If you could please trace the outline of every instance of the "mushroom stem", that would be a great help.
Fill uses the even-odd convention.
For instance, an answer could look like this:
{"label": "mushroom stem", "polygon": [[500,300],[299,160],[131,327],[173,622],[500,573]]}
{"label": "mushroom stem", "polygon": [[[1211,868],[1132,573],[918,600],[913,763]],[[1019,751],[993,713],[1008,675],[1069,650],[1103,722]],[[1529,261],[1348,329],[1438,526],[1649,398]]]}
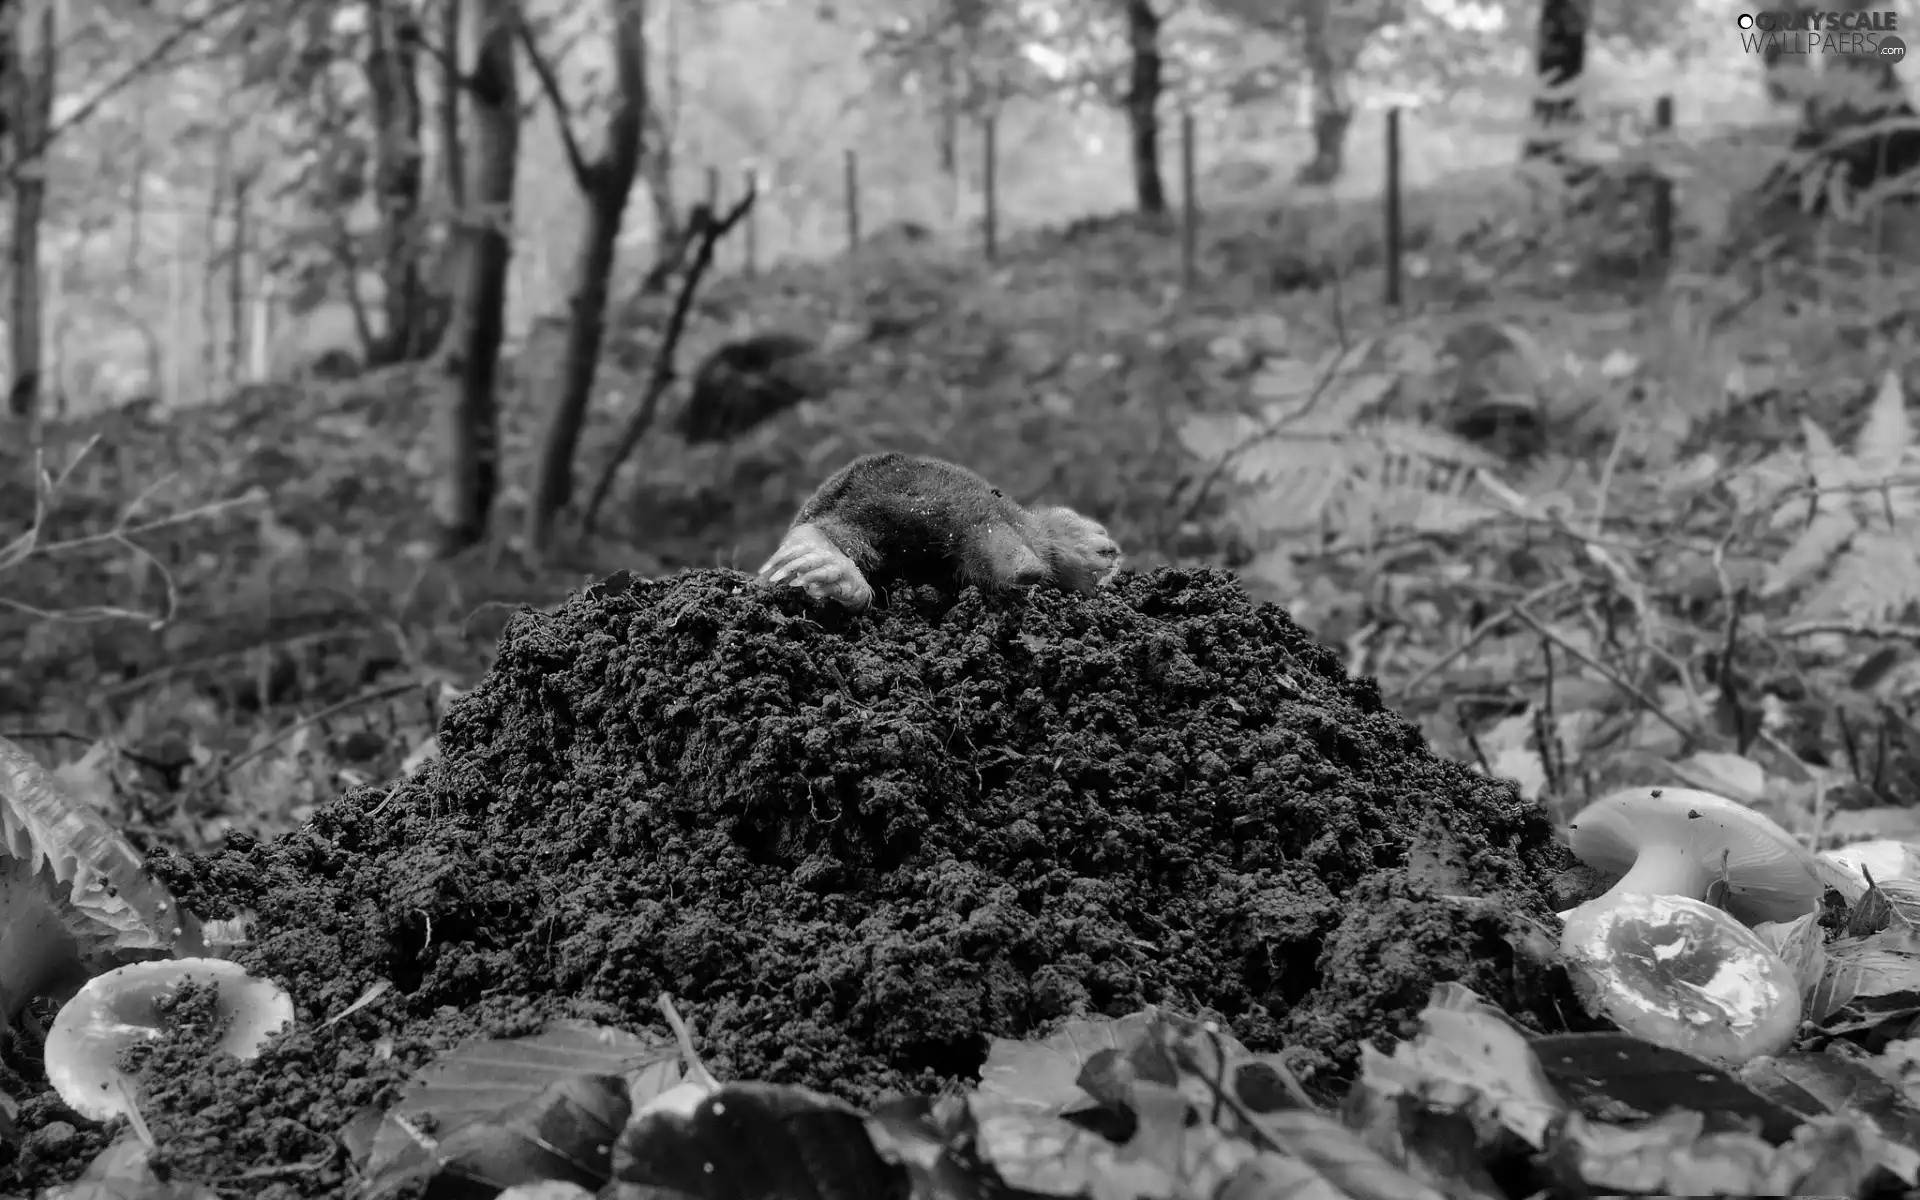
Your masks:
{"label": "mushroom stem", "polygon": [[1580,860],[1618,882],[1605,894],[1611,902],[1633,895],[1678,895],[1702,901],[1715,881],[1725,880],[1726,893],[1719,903],[1743,923],[1796,919],[1820,905],[1823,887],[1816,859],[1797,839],[1762,814],[1722,796],[1686,788],[1627,788],[1592,802],[1569,822],[1569,847]]}
{"label": "mushroom stem", "polygon": [[1631,868],[1599,900],[1610,901],[1626,895],[1682,895],[1695,900],[1703,900],[1714,878],[1709,868],[1689,846],[1661,841],[1652,841],[1642,846]]}

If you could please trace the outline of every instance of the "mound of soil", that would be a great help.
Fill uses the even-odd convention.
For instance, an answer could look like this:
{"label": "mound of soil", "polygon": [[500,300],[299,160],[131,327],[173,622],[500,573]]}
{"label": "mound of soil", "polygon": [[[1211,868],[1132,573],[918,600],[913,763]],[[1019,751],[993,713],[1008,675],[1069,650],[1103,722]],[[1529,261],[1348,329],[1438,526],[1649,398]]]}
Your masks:
{"label": "mound of soil", "polygon": [[[974,1078],[990,1035],[1024,1036],[1067,1014],[1125,1014],[1153,1001],[1221,1015],[1255,1049],[1294,1045],[1304,1069],[1348,1069],[1363,1037],[1385,1043],[1402,1031],[1437,979],[1459,979],[1524,1013],[1516,911],[1544,912],[1543,883],[1565,863],[1541,814],[1511,791],[1430,755],[1416,732],[1274,607],[1252,605],[1226,574],[1170,569],[1127,578],[1092,601],[1047,591],[1001,598],[905,593],[891,608],[852,618],[759,588],[737,572],[707,569],[652,583],[617,576],[551,612],[515,616],[491,673],[446,719],[439,761],[408,782],[350,793],[297,833],[266,844],[240,838],[217,856],[157,858],[158,873],[202,915],[257,914],[245,965],[290,990],[301,1024],[248,1065],[158,1045],[143,1072],[147,1121],[182,1176],[268,1196],[346,1196],[350,1178],[336,1136],[359,1106],[389,1102],[410,1071],[463,1038],[527,1034],[557,1014],[659,1027],[654,998],[672,992],[718,1076],[804,1084],[857,1101]],[[69,1171],[95,1139],[60,1123],[57,1100],[29,1102],[27,1153],[0,1177],[3,1192]],[[322,1024],[383,979],[393,990],[331,1026]],[[1434,890],[1479,894],[1491,905],[1435,897]]]}

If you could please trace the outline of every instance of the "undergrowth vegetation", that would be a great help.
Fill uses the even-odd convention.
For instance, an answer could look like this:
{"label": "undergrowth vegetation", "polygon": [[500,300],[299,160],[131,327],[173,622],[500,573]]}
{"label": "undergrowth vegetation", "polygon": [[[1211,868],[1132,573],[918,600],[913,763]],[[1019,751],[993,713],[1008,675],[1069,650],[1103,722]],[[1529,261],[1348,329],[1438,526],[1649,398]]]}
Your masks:
{"label": "undergrowth vegetation", "polygon": [[[665,434],[647,439],[619,477],[622,498],[606,533],[545,573],[501,573],[496,550],[448,566],[427,561],[422,498],[432,470],[423,371],[403,367],[332,385],[246,387],[226,404],[149,419],[105,416],[50,430],[36,488],[17,457],[8,485],[32,517],[0,563],[0,597],[20,618],[4,636],[21,667],[10,732],[43,749],[94,746],[78,763],[52,759],[103,804],[145,812],[153,771],[134,767],[159,742],[168,788],[187,780],[198,803],[169,817],[170,837],[219,837],[239,796],[273,829],[346,783],[393,769],[429,741],[441,687],[471,684],[507,608],[608,570],[759,561],[796,503],[837,461],[886,447],[937,454],[973,465],[1016,494],[1054,498],[1107,521],[1136,567],[1202,559],[1228,564],[1379,678],[1439,744],[1470,757],[1493,729],[1537,732],[1543,704],[1563,728],[1527,776],[1582,793],[1709,733],[1716,708],[1766,707],[1767,679],[1816,646],[1836,665],[1869,644],[1905,661],[1902,616],[1917,599],[1911,455],[1902,401],[1911,293],[1873,213],[1851,226],[1807,223],[1792,254],[1761,248],[1711,275],[1733,188],[1695,187],[1683,197],[1681,262],[1649,276],[1640,203],[1569,215],[1568,195],[1507,180],[1409,196],[1407,306],[1384,311],[1376,214],[1338,205],[1209,213],[1200,246],[1200,287],[1181,290],[1178,233],[1135,217],[1016,238],[997,267],[933,246],[720,280],[680,351],[697,358],[740,328],[897,329],[888,339],[853,337],[828,358],[831,389],[734,445],[683,453]],[[645,378],[663,311],[642,298],[615,322],[587,442],[604,446]],[[1842,761],[1804,696],[1775,731],[1799,752],[1801,785],[1864,787],[1911,759],[1904,728],[1879,738],[1884,765]],[[530,340],[515,362],[505,425],[509,463],[530,454],[554,333]],[[1539,695],[1556,652],[1588,656],[1600,690],[1573,704]],[[1724,646],[1752,694],[1659,666]],[[1272,272],[1304,261],[1320,289],[1276,294]],[[1707,178],[1728,155],[1717,143],[1684,150]],[[1620,588],[1629,620],[1591,596]]]}
{"label": "undergrowth vegetation", "polygon": [[[106,408],[0,443],[0,738],[24,748],[0,783],[42,798],[7,807],[0,897],[25,896],[44,865],[67,903],[126,907],[121,878],[90,866],[99,845],[132,852],[230,849],[296,830],[348,791],[422,777],[448,709],[485,677],[509,618],[599,580],[758,564],[813,487],[854,454],[900,449],[965,463],[1014,496],[1069,505],[1108,526],[1130,569],[1227,567],[1253,596],[1282,605],[1445,757],[1465,762],[1561,820],[1624,784],[1686,785],[1738,799],[1809,848],[1920,836],[1920,458],[1913,427],[1920,247],[1908,209],[1875,195],[1817,219],[1752,203],[1759,182],[1795,153],[1779,131],[1683,128],[1621,138],[1583,189],[1531,164],[1423,180],[1403,198],[1404,241],[1392,259],[1375,195],[1272,186],[1272,170],[1205,201],[1190,262],[1178,218],[1112,214],[1064,220],[1049,180],[1026,191],[991,262],[978,246],[978,212],[951,207],[936,234],[837,253],[832,160],[787,163],[790,239],[807,253],[725,272],[676,317],[673,295],[639,288],[624,246],[580,457],[616,485],[606,519],[542,558],[515,536],[565,356],[567,324],[517,313],[499,395],[502,480],[491,540],[451,558],[436,554],[429,504],[440,470],[441,363],[402,363],[335,380],[277,378],[214,391],[206,404]],[[1057,1196],[1504,1196],[1517,1189],[1859,1193],[1884,1175],[1920,1179],[1920,1088],[1914,1085],[1920,898],[1868,877],[1848,908],[1806,916],[1789,932],[1809,1010],[1801,1060],[1712,1077],[1619,1034],[1605,1048],[1640,1074],[1595,1085],[1598,1061],[1449,984],[1405,1027],[1382,1028],[1349,1092],[1309,1095],[1279,1056],[1253,1055],[1221,1024],[1158,1011],[1072,1022],[1053,1038],[997,1043],[976,1091],[867,1112],[799,1089],[722,1088],[691,1050],[588,1024],[437,1059],[392,1108],[356,1096],[343,1161],[395,1189],[431,1178],[537,1179],[558,1121],[581,1187],[679,1187],[649,1134],[697,1157],[728,1098],[797,1163],[821,1144],[923,1196],[979,1197],[1004,1184]],[[816,394],[728,442],[697,446],[656,426],[627,462],[613,452],[682,317],[677,362],[699,363],[744,335],[777,330],[818,344]],[[1407,852],[1409,885],[1478,911],[1434,846]],[[1528,915],[1489,940],[1529,964],[1554,960],[1551,937]],[[1654,179],[1674,184],[1675,244],[1660,258],[1650,233]],[[209,955],[245,942],[244,914],[185,931]],[[1058,114],[1018,144],[1019,170],[1044,178]],[[1689,1076],[1704,1088],[1664,1115],[1645,1089]],[[543,250],[519,290],[560,307]],[[1233,145],[1200,177],[1222,192],[1247,147]],[[511,1172],[452,1136],[513,1142]],[[1592,1118],[1612,1100],[1651,1119],[1628,1130]],[[1715,1125],[1726,1103],[1756,1096],[1752,1127]],[[494,1052],[535,1065],[503,1085],[484,1070]],[[902,183],[891,218],[934,205]],[[0,1144],[21,1109],[0,1089]],[[1474,1156],[1513,1168],[1494,1181]],[[59,922],[33,907],[35,936]]]}

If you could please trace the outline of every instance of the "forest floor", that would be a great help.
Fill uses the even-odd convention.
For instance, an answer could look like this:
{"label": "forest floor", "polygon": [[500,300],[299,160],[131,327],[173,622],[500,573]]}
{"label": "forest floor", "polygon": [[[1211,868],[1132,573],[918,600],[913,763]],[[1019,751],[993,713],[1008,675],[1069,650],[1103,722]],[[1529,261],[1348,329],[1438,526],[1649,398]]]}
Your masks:
{"label": "forest floor", "polygon": [[[38,533],[39,551],[0,576],[0,596],[38,619],[0,624],[0,652],[21,666],[0,688],[0,714],[103,801],[115,791],[106,743],[227,765],[166,819],[163,839],[197,846],[235,822],[267,832],[300,820],[340,785],[320,750],[355,733],[363,764],[345,779],[388,774],[429,735],[435,714],[404,685],[428,678],[462,689],[477,680],[512,605],[544,605],[616,568],[651,576],[694,565],[753,569],[774,546],[795,506],[841,461],[880,448],[933,453],[970,465],[1016,496],[1069,504],[1107,523],[1136,569],[1169,562],[1236,567],[1259,599],[1281,599],[1329,644],[1344,645],[1383,613],[1370,571],[1343,548],[1274,570],[1272,525],[1192,442],[1191,420],[1257,408],[1261,370],[1278,361],[1316,362],[1332,347],[1414,339],[1434,361],[1397,366],[1398,416],[1441,425],[1487,394],[1530,389],[1544,452],[1503,464],[1524,489],[1531,463],[1599,462],[1634,405],[1675,408],[1670,428],[1696,448],[1796,435],[1799,414],[1813,413],[1841,440],[1858,428],[1879,373],[1907,363],[1906,288],[1886,232],[1806,234],[1801,260],[1702,272],[1729,219],[1683,230],[1676,264],[1652,268],[1644,207],[1632,199],[1570,218],[1549,190],[1506,172],[1463,178],[1406,198],[1406,292],[1398,309],[1385,306],[1379,211],[1340,201],[1207,212],[1191,286],[1184,283],[1178,227],[1120,216],[1012,238],[991,264],[974,248],[878,249],[706,287],[677,358],[682,372],[728,337],[777,328],[819,337],[838,326],[889,328],[840,352],[832,391],[723,447],[690,449],[657,425],[621,472],[596,538],[569,543],[550,565],[529,571],[515,549],[528,465],[557,373],[553,332],[533,334],[509,360],[502,400],[508,473],[490,544],[450,564],[428,561],[427,497],[436,465],[428,426],[439,379],[428,367],[405,366],[338,383],[267,384],[159,417],[109,413],[49,429],[45,461],[64,481]],[[660,301],[629,301],[613,315],[577,474],[590,488],[646,383],[664,314]],[[1703,179],[1752,179],[1761,155],[1745,141],[1691,149]],[[1603,396],[1582,378],[1626,355],[1632,368]],[[1426,676],[1421,658],[1375,665],[1383,678]],[[221,792],[277,797],[234,813],[210,798]],[[1452,714],[1427,733],[1462,750]],[[25,492],[9,491],[7,512],[31,511]],[[1735,375],[1751,402],[1728,401]],[[300,717],[342,705],[317,726]],[[90,746],[92,767],[66,761]]]}
{"label": "forest floor", "polygon": [[[695,451],[656,431],[624,469],[604,530],[535,571],[514,550],[526,472],[555,378],[550,337],[518,347],[503,400],[509,478],[491,543],[451,563],[427,555],[434,374],[411,366],[339,383],[256,385],[212,405],[156,415],[110,414],[50,430],[39,547],[0,576],[0,595],[31,619],[0,624],[0,725],[145,850],[223,850],[213,860],[161,859],[165,882],[201,912],[254,907],[268,932],[245,961],[293,988],[310,1024],[381,980],[399,991],[346,1024],[304,1029],[264,1066],[229,1071],[183,1041],[156,1051],[150,1119],[197,1178],[328,1153],[357,1106],[391,1101],[407,1073],[463,1038],[523,1034],[556,1014],[635,1025],[662,989],[699,1004],[722,1066],[777,1083],[850,1081],[848,1100],[969,1080],[981,1065],[976,1027],[1019,1037],[1067,1014],[1119,1016],[1168,993],[1234,1018],[1256,1050],[1288,1048],[1313,1084],[1350,1077],[1367,1036],[1410,1035],[1435,981],[1465,979],[1536,1029],[1566,1033],[1564,978],[1523,952],[1563,866],[1549,817],[1615,782],[1684,782],[1739,794],[1811,838],[1912,829],[1920,668],[1894,623],[1920,595],[1905,501],[1854,505],[1810,535],[1790,499],[1811,470],[1868,493],[1912,446],[1903,386],[1920,349],[1910,231],[1893,222],[1744,231],[1699,214],[1659,263],[1638,192],[1578,212],[1514,174],[1408,197],[1402,303],[1387,307],[1379,213],[1332,205],[1209,212],[1189,283],[1177,225],[1117,216],[1011,239],[995,261],[937,245],[717,282],[702,299],[681,367],[744,330],[885,330],[834,353],[835,387],[727,447]],[[792,510],[837,463],[879,448],[931,452],[973,467],[1015,496],[1067,503],[1107,523],[1138,574],[1098,599],[927,600],[844,622],[743,584],[780,535]],[[634,302],[616,313],[582,457],[589,486],[651,369],[659,306]],[[33,1179],[65,1178],[99,1141],[74,1137],[39,1094]],[[342,1195],[350,1170],[330,1162],[271,1194]],[[212,1087],[258,1091],[245,1119],[204,1105]],[[0,512],[34,507],[10,462]],[[315,1063],[314,1088],[287,1093],[274,1072]],[[1306,438],[1275,437],[1276,412],[1305,419]],[[1312,638],[1247,597],[1282,600]],[[1711,672],[1702,657],[1726,647],[1740,670]]]}

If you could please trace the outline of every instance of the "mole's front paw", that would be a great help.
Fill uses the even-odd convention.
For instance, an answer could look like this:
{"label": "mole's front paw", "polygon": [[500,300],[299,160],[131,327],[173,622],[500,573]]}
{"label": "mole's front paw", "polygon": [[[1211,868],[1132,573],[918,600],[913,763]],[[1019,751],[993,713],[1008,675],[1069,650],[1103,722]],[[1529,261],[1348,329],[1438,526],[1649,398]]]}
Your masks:
{"label": "mole's front paw", "polygon": [[1060,582],[1069,589],[1085,593],[1110,583],[1121,561],[1121,549],[1101,524],[1066,508],[1043,510],[1040,515],[1049,554]]}
{"label": "mole's front paw", "polygon": [[815,526],[804,524],[792,529],[758,574],[772,584],[803,588],[813,600],[831,600],[853,611],[863,610],[872,602],[873,592],[857,565]]}
{"label": "mole's front paw", "polygon": [[1117,572],[1121,559],[1120,547],[1102,528],[1095,526],[1095,531],[1070,549],[1077,557],[1080,571],[1097,587],[1107,585]]}

